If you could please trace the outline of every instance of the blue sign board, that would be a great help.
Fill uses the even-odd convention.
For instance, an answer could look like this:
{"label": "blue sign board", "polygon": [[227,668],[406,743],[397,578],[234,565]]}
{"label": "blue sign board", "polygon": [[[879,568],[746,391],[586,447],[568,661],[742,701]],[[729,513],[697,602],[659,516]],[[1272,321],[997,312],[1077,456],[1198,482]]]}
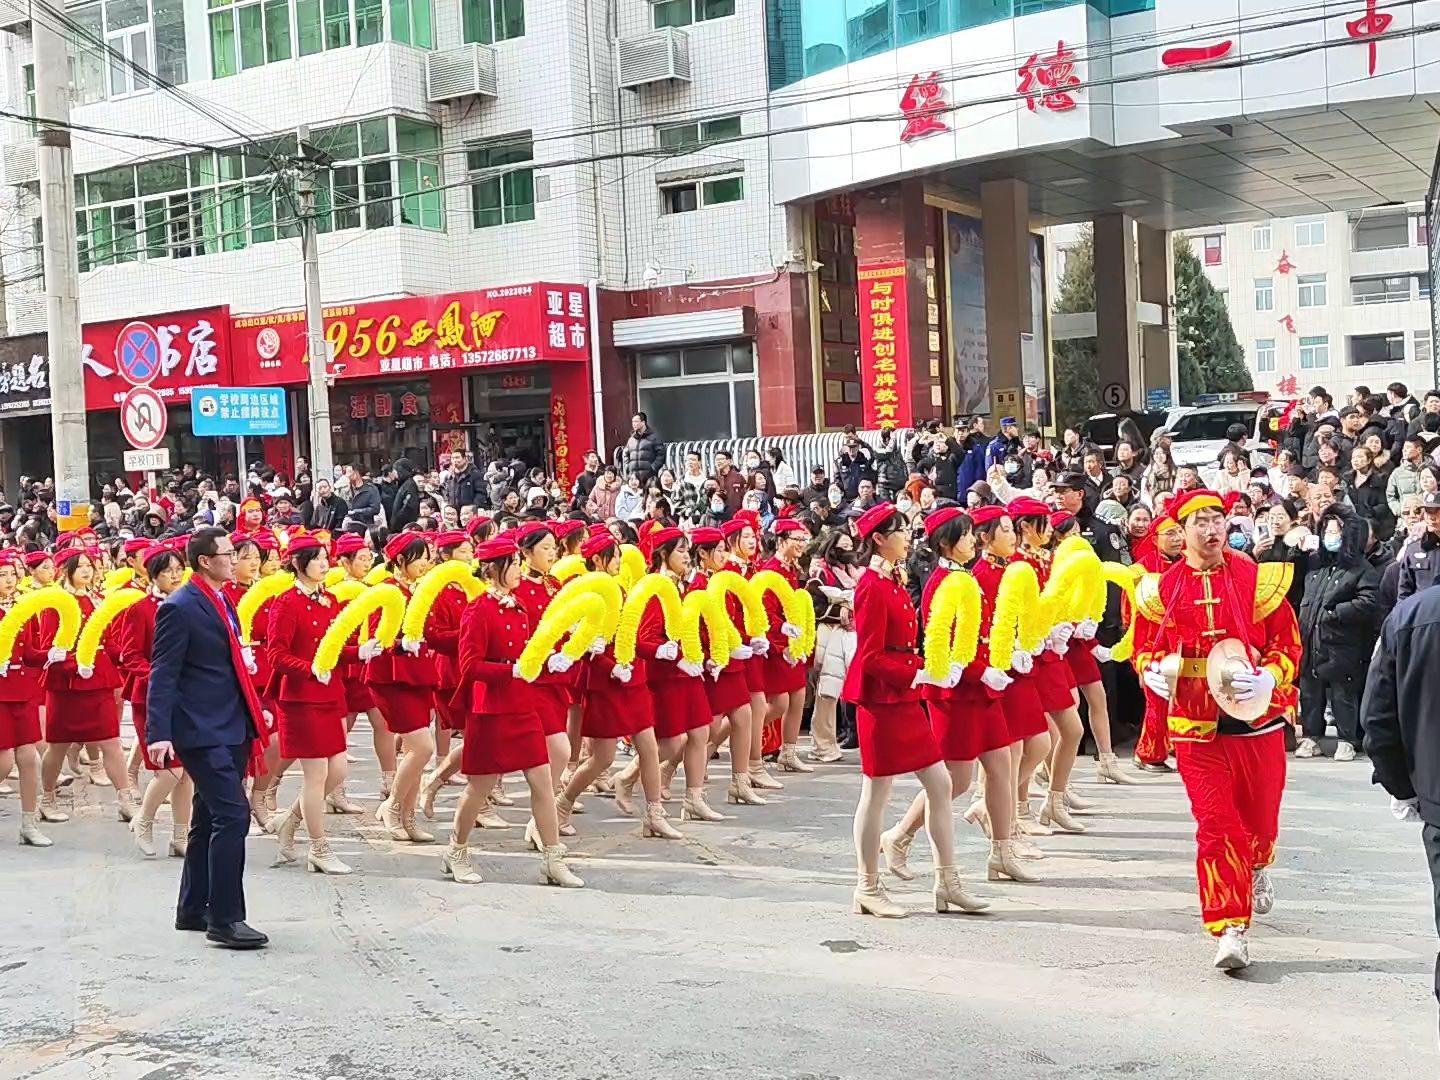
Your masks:
{"label": "blue sign board", "polygon": [[1147,410],[1158,410],[1171,408],[1172,402],[1169,388],[1147,388],[1145,403]]}
{"label": "blue sign board", "polygon": [[197,436],[251,436],[284,435],[288,433],[288,425],[285,390],[279,387],[225,388],[193,389],[191,396],[193,434]]}

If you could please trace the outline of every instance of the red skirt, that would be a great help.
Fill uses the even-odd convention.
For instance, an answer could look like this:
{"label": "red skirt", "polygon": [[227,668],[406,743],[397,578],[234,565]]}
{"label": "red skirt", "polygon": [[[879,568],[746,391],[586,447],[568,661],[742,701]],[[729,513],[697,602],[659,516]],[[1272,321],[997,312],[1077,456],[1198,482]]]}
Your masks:
{"label": "red skirt", "polygon": [[519,772],[547,764],[549,759],[545,735],[538,715],[532,711],[523,713],[468,715],[464,731],[461,771],[469,778]]}
{"label": "red skirt", "polygon": [[452,687],[444,687],[433,690],[433,705],[440,727],[452,731],[464,732],[468,710],[463,707],[454,707],[451,703],[457,691]]}
{"label": "red skirt", "polygon": [[344,679],[345,707],[348,714],[366,712],[376,707],[375,697],[369,685],[362,681],[361,675],[351,678]]}
{"label": "red skirt", "polygon": [[942,760],[941,751],[925,713],[919,701],[880,705],[877,712],[863,704],[857,705],[856,713],[862,773],[867,776],[882,777],[914,772]]}
{"label": "red skirt", "polygon": [[114,688],[83,691],[47,691],[45,699],[47,741],[53,744],[101,742],[119,737],[119,710],[116,705]]}
{"label": "red skirt", "polygon": [[990,698],[983,688],[961,685],[962,696],[941,700],[928,700],[926,704],[934,734],[944,761],[974,761],[984,752],[1006,747],[1013,741],[1000,700]]}
{"label": "red skirt", "polygon": [[1077,688],[1102,681],[1100,667],[1092,652],[1096,643],[1093,639],[1087,640],[1073,639],[1067,652],[1065,658],[1069,665],[1072,677]]}
{"label": "red skirt", "polygon": [[567,683],[544,683],[531,685],[534,693],[536,711],[539,716],[542,728],[546,736],[565,733],[567,729],[568,710],[571,703],[571,686]]}
{"label": "red skirt", "polygon": [[1065,657],[1055,657],[1045,654],[1035,660],[1032,676],[1044,711],[1049,712],[1060,712],[1075,705],[1075,700],[1072,692],[1076,685]]}
{"label": "red skirt", "polygon": [[772,644],[771,651],[764,659],[764,693],[769,696],[805,690],[808,674],[808,664],[804,662],[793,664],[786,660],[783,651],[776,649]]}
{"label": "red skirt", "polygon": [[0,701],[0,751],[8,750],[42,741],[38,698],[33,697],[26,701]]}
{"label": "red skirt", "polygon": [[321,704],[287,701],[280,701],[276,713],[280,757],[286,759],[308,759],[327,758],[346,752],[346,733],[340,703]]}
{"label": "red skirt", "polygon": [[141,753],[143,762],[146,769],[153,772],[163,771],[165,767],[150,756],[145,733],[146,719],[146,704],[142,701],[131,703],[132,721]]}
{"label": "red skirt", "polygon": [[653,706],[655,733],[657,738],[670,738],[684,735],[691,730],[702,727],[708,727],[712,717],[708,699],[702,683],[703,677],[683,676],[679,678],[652,681],[649,685]]}
{"label": "red skirt", "polygon": [[599,689],[593,686],[586,691],[582,708],[582,736],[589,738],[626,738],[653,726],[654,707],[649,689],[643,685],[632,689],[617,682],[616,689]]}
{"label": "red skirt", "polygon": [[1014,673],[1014,682],[1002,693],[1001,704],[1012,743],[1048,732],[1048,722],[1033,675],[1021,675]]}
{"label": "red skirt", "polygon": [[750,690],[747,679],[745,667],[731,664],[721,671],[718,680],[705,677],[705,689],[710,711],[712,717],[727,714],[732,711],[750,704]]}
{"label": "red skirt", "polygon": [[765,694],[765,676],[766,658],[753,655],[751,659],[741,662],[748,690],[752,694]]}
{"label": "red skirt", "polygon": [[369,688],[375,699],[375,706],[380,712],[390,733],[396,735],[408,734],[428,727],[434,695],[434,687],[395,683],[368,683]]}

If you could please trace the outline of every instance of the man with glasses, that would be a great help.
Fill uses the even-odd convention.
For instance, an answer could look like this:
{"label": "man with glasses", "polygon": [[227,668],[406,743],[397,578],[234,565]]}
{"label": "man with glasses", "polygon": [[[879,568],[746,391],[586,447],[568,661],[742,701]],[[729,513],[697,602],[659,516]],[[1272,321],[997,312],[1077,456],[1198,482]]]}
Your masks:
{"label": "man with glasses", "polygon": [[224,529],[208,527],[195,530],[186,544],[186,557],[193,574],[189,582],[170,595],[157,611],[147,698],[146,731],[150,754],[157,761],[179,761],[194,782],[195,798],[175,922],[176,930],[205,932],[209,942],[233,949],[264,948],[269,938],[246,925],[243,876],[250,806],[242,783],[254,740],[265,728],[260,704],[248,674],[254,671],[254,659],[240,644],[239,618],[221,589],[234,575],[235,548]]}
{"label": "man with glasses", "polygon": [[[1296,616],[1285,598],[1294,568],[1289,562],[1257,563],[1228,549],[1226,517],[1219,494],[1203,489],[1185,493],[1170,510],[1185,532],[1182,557],[1160,575],[1147,575],[1137,586],[1134,662],[1147,689],[1167,702],[1167,722],[1178,766],[1197,825],[1197,870],[1202,916],[1206,929],[1219,940],[1214,965],[1225,971],[1249,966],[1246,934],[1253,914],[1271,911],[1275,894],[1266,869],[1274,857],[1286,767],[1283,725],[1293,704],[1301,645]],[[1209,664],[1225,663],[1226,675],[1212,696]]]}

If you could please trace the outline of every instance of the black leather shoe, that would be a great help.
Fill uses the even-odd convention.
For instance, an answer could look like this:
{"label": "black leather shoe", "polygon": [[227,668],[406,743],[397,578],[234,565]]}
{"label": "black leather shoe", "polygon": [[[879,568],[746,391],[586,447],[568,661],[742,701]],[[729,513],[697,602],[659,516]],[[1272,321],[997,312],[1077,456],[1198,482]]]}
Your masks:
{"label": "black leather shoe", "polygon": [[209,930],[204,915],[177,913],[174,926],[177,931],[196,931],[201,932]]}
{"label": "black leather shoe", "polygon": [[206,940],[229,949],[243,950],[263,948],[268,944],[268,936],[251,928],[243,921],[212,927],[206,931]]}
{"label": "black leather shoe", "polygon": [[1166,762],[1145,762],[1135,759],[1135,764],[1138,769],[1144,772],[1159,774],[1166,774],[1173,773],[1175,769]]}

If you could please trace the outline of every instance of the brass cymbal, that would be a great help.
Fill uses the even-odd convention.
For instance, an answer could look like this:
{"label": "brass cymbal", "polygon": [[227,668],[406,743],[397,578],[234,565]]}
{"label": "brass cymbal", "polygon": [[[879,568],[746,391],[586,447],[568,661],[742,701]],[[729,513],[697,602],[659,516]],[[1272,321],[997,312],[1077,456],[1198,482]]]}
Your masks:
{"label": "brass cymbal", "polygon": [[1236,638],[1227,638],[1217,642],[1207,657],[1206,678],[1211,694],[1224,713],[1247,723],[1253,723],[1265,717],[1271,709],[1271,693],[1259,694],[1243,702],[1236,700],[1233,676],[1241,671],[1253,671],[1255,667],[1249,647]]}

